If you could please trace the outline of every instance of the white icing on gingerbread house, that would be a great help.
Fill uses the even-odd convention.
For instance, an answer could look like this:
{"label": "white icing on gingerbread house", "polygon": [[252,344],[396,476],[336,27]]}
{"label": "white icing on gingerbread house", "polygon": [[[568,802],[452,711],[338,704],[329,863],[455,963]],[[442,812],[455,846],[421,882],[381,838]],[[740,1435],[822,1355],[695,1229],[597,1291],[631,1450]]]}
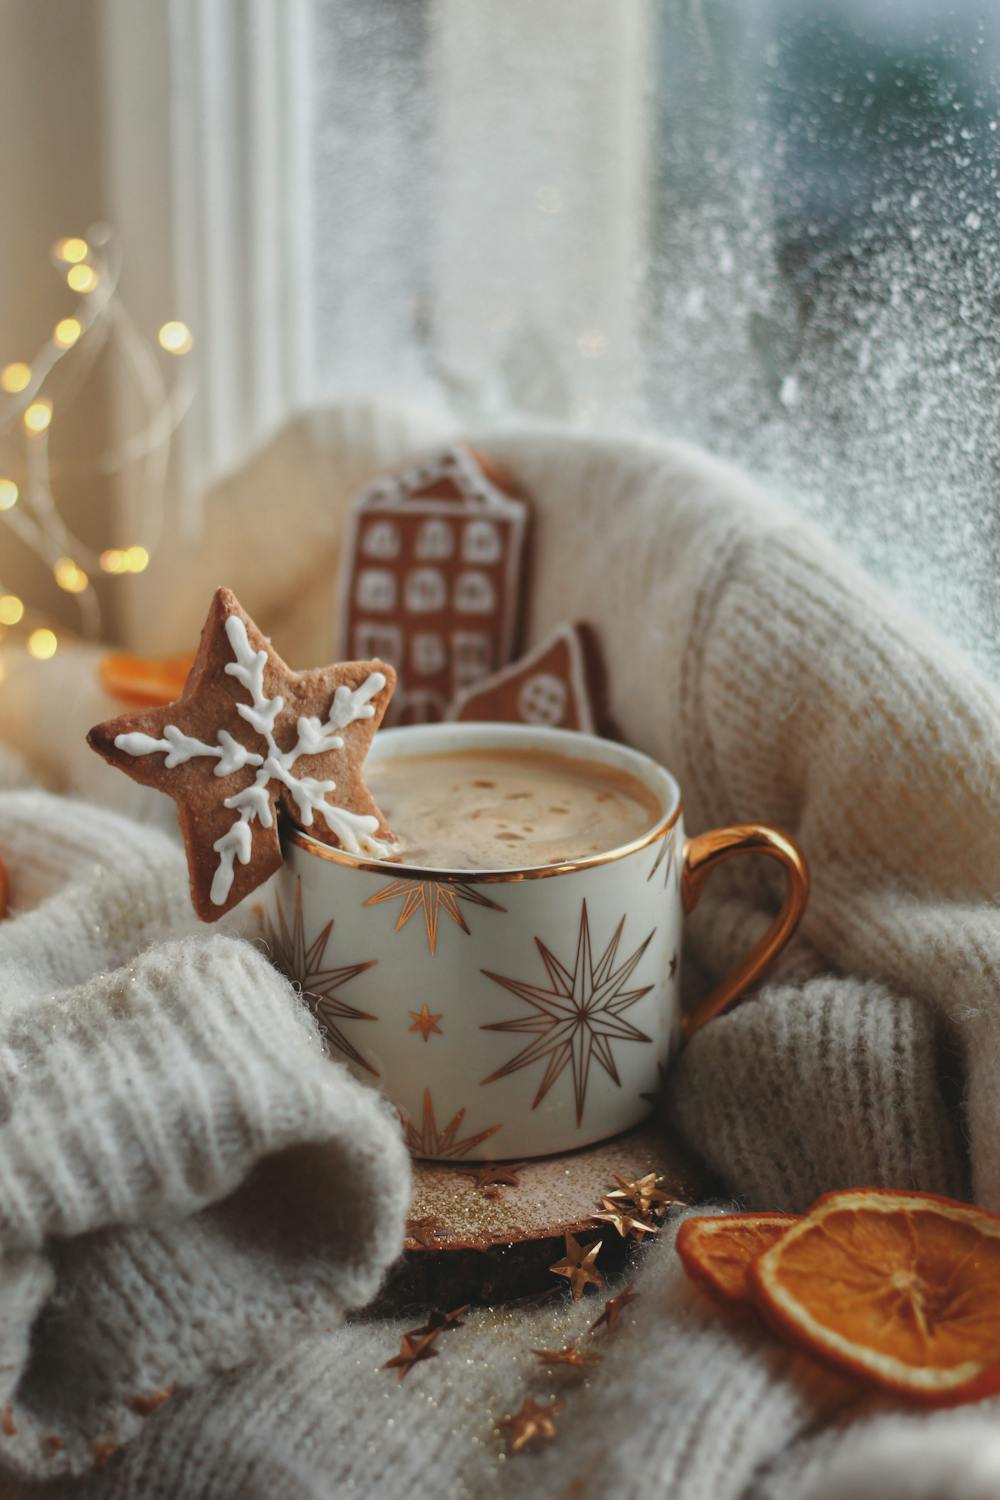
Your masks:
{"label": "white icing on gingerbread house", "polygon": [[340,633],[336,655],[348,659],[377,653],[396,668],[400,678],[387,717],[397,724],[439,718],[454,695],[509,663],[516,644],[519,584],[527,517],[527,504],[502,487],[470,450],[457,445],[429,462],[371,485],[357,499],[346,547],[340,593]]}

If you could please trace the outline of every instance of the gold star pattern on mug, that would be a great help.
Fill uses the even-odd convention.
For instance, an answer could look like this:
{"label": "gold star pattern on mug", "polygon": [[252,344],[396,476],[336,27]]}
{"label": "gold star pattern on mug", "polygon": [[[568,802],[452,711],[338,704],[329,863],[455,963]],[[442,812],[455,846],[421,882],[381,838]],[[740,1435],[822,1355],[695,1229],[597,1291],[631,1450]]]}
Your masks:
{"label": "gold star pattern on mug", "polygon": [[263,922],[264,937],[272,963],[300,987],[302,997],[313,1014],[329,1048],[338,1052],[374,1077],[379,1077],[378,1072],[346,1037],[339,1023],[345,1021],[377,1021],[378,1017],[347,1004],[337,991],[377,963],[373,960],[331,968],[324,968],[325,954],[334,926],[332,917],[312,942],[307,944],[304,930],[301,879],[296,882],[295,908],[290,928],[279,895],[275,891],[274,904],[277,921],[277,930],[265,915]]}
{"label": "gold star pattern on mug", "polygon": [[517,1454],[531,1443],[550,1441],[558,1435],[553,1417],[561,1410],[562,1402],[557,1399],[543,1406],[529,1396],[524,1401],[519,1411],[511,1416],[500,1421],[496,1426],[505,1434],[508,1454]]}
{"label": "gold star pattern on mug", "polygon": [[676,829],[672,829],[660,840],[653,865],[647,876],[647,882],[652,881],[662,868],[663,889],[667,890],[675,865],[675,845]]}
{"label": "gold star pattern on mug", "polygon": [[418,1156],[440,1159],[455,1159],[463,1157],[501,1129],[501,1124],[494,1125],[480,1132],[461,1138],[458,1134],[466,1113],[465,1108],[459,1109],[443,1129],[437,1127],[431,1091],[426,1087],[424,1091],[422,1121],[419,1129],[409,1120],[404,1111],[399,1111],[406,1144],[411,1153]]}
{"label": "gold star pattern on mug", "polygon": [[574,1301],[580,1299],[588,1285],[604,1286],[604,1276],[597,1270],[595,1262],[604,1242],[600,1240],[587,1247],[580,1244],[571,1233],[565,1232],[565,1257],[549,1268],[551,1273],[565,1278],[569,1284]]}
{"label": "gold star pattern on mug", "polygon": [[425,1003],[419,1012],[412,1011],[407,1012],[413,1024],[408,1027],[409,1032],[419,1032],[424,1042],[428,1041],[431,1035],[444,1035],[442,1029],[437,1023],[441,1021],[444,1013],[430,1014],[429,1006]]}
{"label": "gold star pattern on mug", "polygon": [[653,1038],[621,1017],[624,1012],[652,990],[652,984],[632,989],[624,988],[640,962],[654,934],[650,933],[630,956],[615,966],[626,919],[623,915],[599,959],[593,959],[587,902],[583,899],[573,969],[569,970],[536,935],[535,941],[550,981],[545,987],[482,970],[489,978],[532,1006],[531,1014],[514,1020],[484,1024],[482,1029],[534,1036],[534,1040],[481,1082],[488,1084],[544,1059],[546,1066],[531,1107],[537,1107],[566,1068],[571,1067],[577,1124],[582,1123],[591,1064],[595,1059],[617,1086],[621,1082],[611,1043],[615,1041],[651,1042]]}
{"label": "gold star pattern on mug", "polygon": [[436,955],[440,915],[442,911],[468,936],[469,931],[459,903],[464,902],[494,911],[504,912],[505,908],[484,896],[472,885],[465,882],[436,882],[432,880],[399,878],[365,900],[363,906],[369,907],[396,900],[402,902],[394,930],[400,931],[417,912],[422,913],[429,952],[432,956]]}

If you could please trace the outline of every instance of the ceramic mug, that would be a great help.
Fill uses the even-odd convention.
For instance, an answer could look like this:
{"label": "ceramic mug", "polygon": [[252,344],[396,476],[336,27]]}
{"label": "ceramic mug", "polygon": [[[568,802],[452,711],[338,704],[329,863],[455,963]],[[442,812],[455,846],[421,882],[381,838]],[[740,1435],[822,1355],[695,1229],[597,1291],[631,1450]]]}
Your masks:
{"label": "ceramic mug", "polygon": [[[375,738],[369,759],[481,748],[546,751],[617,767],[638,778],[654,795],[661,813],[647,832],[623,846],[556,865],[495,871],[439,870],[355,857],[290,828],[285,835],[285,863],[263,891],[265,937],[273,959],[301,989],[333,1055],[382,1090],[398,1111],[413,1155],[442,1160],[503,1160],[565,1152],[622,1132],[650,1114],[672,1056],[683,1040],[738,999],[792,935],[808,898],[808,868],[793,840],[773,829],[751,823],[684,838],[680,788],[667,770],[631,748],[586,734],[516,725],[457,723],[382,730]],[[788,878],[784,903],[774,922],[737,968],[692,1012],[681,1016],[678,970],[683,916],[695,906],[709,874],[719,863],[745,851],[780,861]]]}

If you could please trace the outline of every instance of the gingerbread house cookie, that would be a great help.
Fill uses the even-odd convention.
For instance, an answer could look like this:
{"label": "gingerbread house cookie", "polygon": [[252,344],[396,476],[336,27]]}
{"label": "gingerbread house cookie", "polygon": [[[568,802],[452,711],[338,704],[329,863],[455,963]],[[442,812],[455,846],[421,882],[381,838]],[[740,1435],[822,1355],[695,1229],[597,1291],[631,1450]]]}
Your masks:
{"label": "gingerbread house cookie", "polygon": [[600,664],[593,636],[585,625],[563,623],[532,651],[455,697],[445,716],[450,720],[510,722],[599,733],[601,686]]}
{"label": "gingerbread house cookie", "polygon": [[508,663],[516,645],[521,566],[528,507],[505,476],[474,450],[457,445],[429,462],[373,484],[357,500],[345,549],[341,586],[340,650],[348,656],[377,657],[395,666],[399,680],[386,722],[411,723],[440,720],[454,697]]}

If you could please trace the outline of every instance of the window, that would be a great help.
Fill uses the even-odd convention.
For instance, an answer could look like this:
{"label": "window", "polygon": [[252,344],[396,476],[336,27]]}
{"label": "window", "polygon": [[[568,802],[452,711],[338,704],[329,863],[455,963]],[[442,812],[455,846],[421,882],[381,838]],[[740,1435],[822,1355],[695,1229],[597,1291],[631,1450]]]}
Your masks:
{"label": "window", "polygon": [[[143,0],[164,18],[165,124],[171,175],[168,259],[179,311],[199,330],[204,392],[187,436],[189,473],[200,482],[240,460],[294,409],[351,394],[382,393],[444,406],[470,426],[551,417],[590,431],[625,427],[692,439],[743,463],[833,533],[966,645],[1000,669],[1000,447],[996,399],[1000,303],[1000,13],[976,0],[451,0],[159,0]],[[141,257],[151,209],[135,165],[116,174],[131,256]],[[119,77],[142,42],[121,40],[124,9],[114,34]],[[141,155],[149,143],[134,139],[118,150]]]}

